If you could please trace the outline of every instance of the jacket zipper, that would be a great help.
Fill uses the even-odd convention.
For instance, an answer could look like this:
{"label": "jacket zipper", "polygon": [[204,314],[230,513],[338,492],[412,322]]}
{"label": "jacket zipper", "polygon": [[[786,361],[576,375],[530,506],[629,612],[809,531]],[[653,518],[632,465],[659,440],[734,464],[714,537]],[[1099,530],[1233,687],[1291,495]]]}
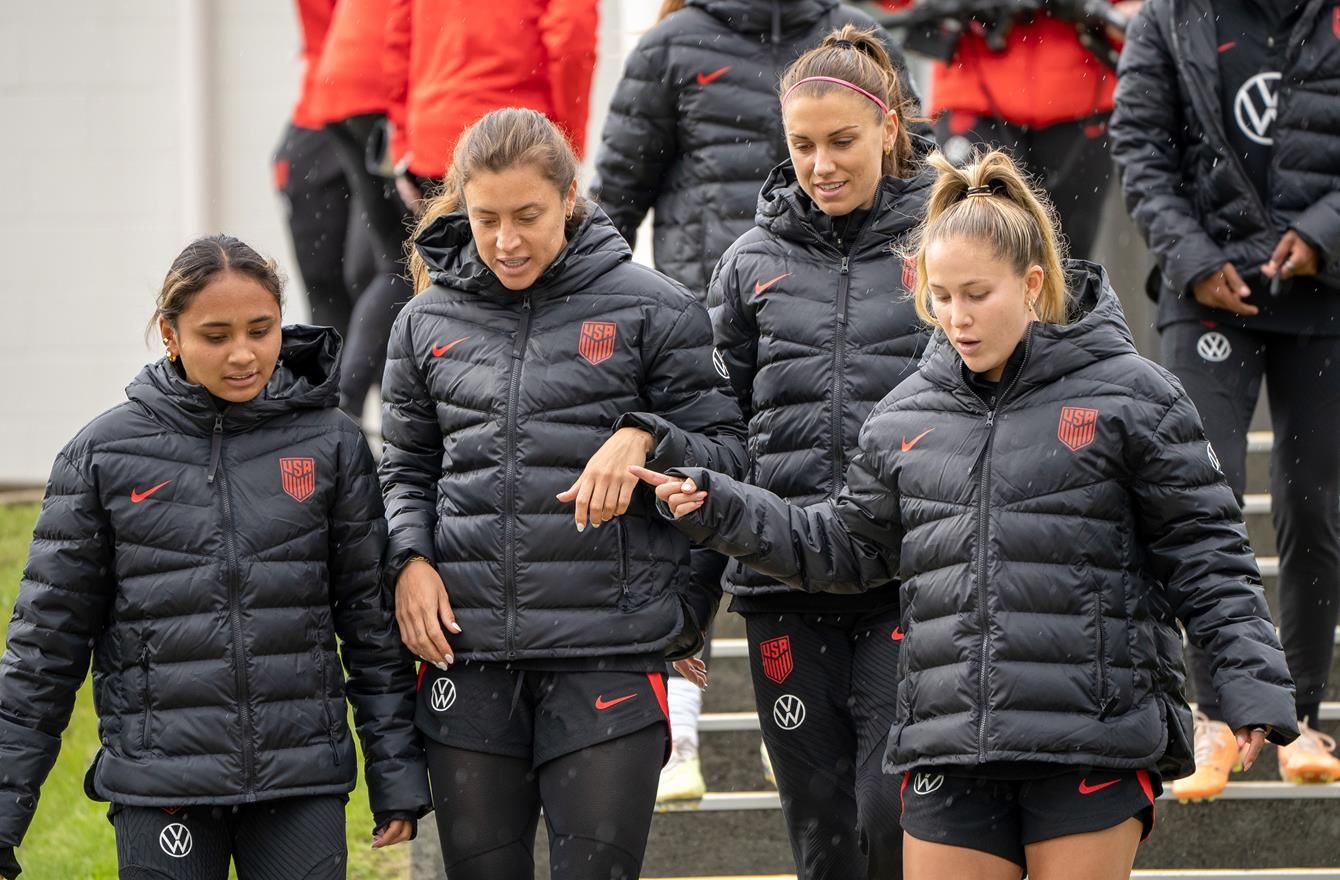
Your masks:
{"label": "jacket zipper", "polygon": [[1099,720],[1105,719],[1112,707],[1109,705],[1107,683],[1107,667],[1105,651],[1105,636],[1103,620],[1102,595],[1100,590],[1096,598],[1095,617],[1096,629]]}
{"label": "jacket zipper", "polygon": [[849,256],[843,256],[840,263],[833,359],[833,376],[830,400],[832,411],[832,477],[829,496],[834,499],[838,496],[844,481],[843,465],[845,457],[845,441],[843,435],[843,417],[844,413],[843,392],[845,372],[845,351],[848,314],[848,298],[850,281]]}
{"label": "jacket zipper", "polygon": [[142,688],[142,700],[144,705],[141,744],[141,752],[148,752],[150,745],[151,706],[150,701],[150,661],[149,650],[147,644],[142,646],[140,659],[143,679]]}
{"label": "jacket zipper", "polygon": [[980,713],[978,739],[978,758],[980,763],[986,763],[986,731],[989,712],[988,683],[989,626],[986,597],[986,574],[990,487],[990,468],[995,426],[995,417],[1009,392],[1017,382],[1027,364],[1032,328],[1030,323],[1024,339],[1024,352],[1018,371],[1004,390],[996,396],[986,413],[987,435],[980,481],[978,513],[979,518],[978,537],[977,595],[981,632],[981,644],[979,656],[979,699]]}
{"label": "jacket zipper", "polygon": [[334,721],[331,711],[327,691],[327,662],[319,630],[315,634],[318,673],[320,680],[320,688],[319,695],[327,729],[328,741],[336,767],[340,764],[340,758],[334,731]]}
{"label": "jacket zipper", "polygon": [[217,414],[214,423],[210,483],[217,475],[224,516],[224,539],[226,554],[226,575],[229,591],[232,638],[239,712],[245,790],[249,796],[254,791],[254,777],[248,685],[245,668],[245,657],[241,619],[241,602],[232,510],[225,467],[221,461],[221,442],[223,426],[223,414]]}
{"label": "jacket zipper", "polygon": [[625,520],[622,516],[615,520],[616,524],[616,533],[618,541],[618,574],[620,585],[621,603],[626,609],[631,603],[629,576],[628,541],[626,531]]}
{"label": "jacket zipper", "polygon": [[505,502],[504,539],[505,646],[509,660],[516,657],[515,632],[517,615],[515,533],[515,472],[517,409],[519,405],[520,380],[532,311],[531,298],[529,294],[523,296],[521,317],[514,338],[512,353],[512,371],[506,417],[506,449],[504,481]]}

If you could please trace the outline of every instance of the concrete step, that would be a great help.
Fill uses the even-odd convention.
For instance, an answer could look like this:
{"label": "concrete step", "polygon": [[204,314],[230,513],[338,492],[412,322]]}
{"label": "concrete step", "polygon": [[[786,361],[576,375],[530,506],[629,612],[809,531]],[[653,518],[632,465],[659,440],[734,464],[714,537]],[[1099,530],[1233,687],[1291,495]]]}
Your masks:
{"label": "concrete step", "polygon": [[[1340,869],[1324,868],[1309,869],[1211,870],[1135,870],[1130,876],[1132,880],[1220,880],[1224,878],[1240,878],[1244,880],[1327,880],[1331,878],[1340,878]],[[797,874],[756,875],[752,874],[709,877],[649,877],[644,880],[797,880]]]}

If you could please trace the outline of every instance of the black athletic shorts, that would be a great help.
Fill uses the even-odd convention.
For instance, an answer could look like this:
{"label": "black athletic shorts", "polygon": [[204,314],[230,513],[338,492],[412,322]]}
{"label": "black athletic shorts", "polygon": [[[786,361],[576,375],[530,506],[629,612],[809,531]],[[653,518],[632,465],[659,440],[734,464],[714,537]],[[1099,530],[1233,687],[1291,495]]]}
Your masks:
{"label": "black athletic shorts", "polygon": [[1162,790],[1159,779],[1146,771],[1112,771],[1078,768],[1055,775],[1025,780],[946,775],[933,770],[906,772],[901,784],[903,830],[916,839],[988,852],[1026,868],[1025,846],[1057,837],[1111,828],[1135,816],[1144,823],[1143,841],[1152,832],[1155,819],[1153,803]]}
{"label": "black athletic shorts", "polygon": [[415,724],[425,737],[445,746],[505,756],[531,759],[534,768],[556,758],[659,724],[670,725],[664,672],[519,670],[496,664],[463,662],[452,666],[447,673],[426,664],[420,672]]}

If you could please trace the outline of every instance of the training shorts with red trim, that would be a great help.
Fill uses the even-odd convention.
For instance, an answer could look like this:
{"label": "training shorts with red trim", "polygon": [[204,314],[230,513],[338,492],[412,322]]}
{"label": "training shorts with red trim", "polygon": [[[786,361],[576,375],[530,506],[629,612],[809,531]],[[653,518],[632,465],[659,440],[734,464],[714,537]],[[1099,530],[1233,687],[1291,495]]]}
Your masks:
{"label": "training shorts with red trim", "polygon": [[1026,868],[1025,846],[1049,839],[1114,827],[1135,816],[1144,824],[1142,842],[1152,832],[1155,819],[1154,801],[1163,789],[1159,778],[1143,770],[1110,771],[1090,768],[1079,768],[1037,778],[1017,779],[944,774],[931,767],[906,773],[901,784],[903,830],[915,839],[988,852]]}
{"label": "training shorts with red trim", "polygon": [[498,755],[531,759],[533,767],[597,744],[625,736],[655,724],[669,724],[664,672],[596,671],[552,671],[510,668],[503,664],[459,662],[445,672],[427,665],[420,673],[415,725],[424,736],[444,746]]}

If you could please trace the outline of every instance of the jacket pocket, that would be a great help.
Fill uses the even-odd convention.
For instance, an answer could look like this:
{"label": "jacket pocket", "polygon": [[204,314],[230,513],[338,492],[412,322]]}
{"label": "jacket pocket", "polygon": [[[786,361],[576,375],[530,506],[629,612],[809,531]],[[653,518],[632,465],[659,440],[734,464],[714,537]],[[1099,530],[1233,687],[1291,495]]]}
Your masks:
{"label": "jacket pocket", "polygon": [[624,515],[615,519],[617,543],[616,575],[619,592],[619,608],[626,611],[635,604],[631,592],[629,568],[629,542]]}
{"label": "jacket pocket", "polygon": [[140,657],[142,716],[142,723],[140,747],[141,752],[149,752],[151,745],[151,693],[150,670],[150,653],[147,644],[141,647]]}
{"label": "jacket pocket", "polygon": [[340,757],[338,744],[336,738],[334,718],[331,708],[328,690],[328,678],[326,652],[318,629],[315,635],[316,662],[319,681],[319,688],[317,697],[321,704],[328,742],[335,764],[340,765]]}
{"label": "jacket pocket", "polygon": [[1096,700],[1099,711],[1098,715],[1099,721],[1104,719],[1116,709],[1117,698],[1109,695],[1109,682],[1110,670],[1108,660],[1108,649],[1102,603],[1100,594],[1096,597],[1094,616],[1096,631],[1097,654],[1096,671],[1097,677]]}

